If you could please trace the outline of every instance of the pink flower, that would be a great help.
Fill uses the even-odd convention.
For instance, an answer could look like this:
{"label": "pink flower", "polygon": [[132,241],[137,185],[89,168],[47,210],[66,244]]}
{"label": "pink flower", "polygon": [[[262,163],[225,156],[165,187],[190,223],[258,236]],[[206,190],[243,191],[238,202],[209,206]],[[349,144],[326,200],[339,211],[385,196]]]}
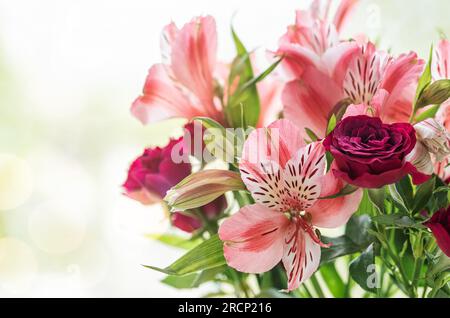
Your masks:
{"label": "pink flower", "polygon": [[324,137],[328,121],[332,113],[337,111],[336,107],[344,100],[351,104],[366,106],[359,109],[360,114],[367,114],[369,107],[376,108],[383,121],[387,123],[408,121],[412,111],[412,106],[418,79],[423,69],[424,61],[418,59],[416,54],[412,52],[395,58],[382,51],[378,51],[372,43],[360,44],[353,42],[343,42],[329,41],[327,48],[321,56],[313,55],[308,47],[298,43],[280,44],[279,54],[286,55],[286,66],[296,78],[287,84],[283,92],[283,100],[285,117],[290,119],[300,127],[307,127],[311,129],[320,137]]}
{"label": "pink flower", "polygon": [[288,120],[278,120],[266,128],[257,129],[251,133],[244,145],[240,168],[243,180],[256,202],[255,204],[243,207],[240,211],[229,218],[220,226],[219,235],[224,242],[224,255],[229,265],[239,271],[251,273],[261,273],[269,270],[282,261],[288,276],[288,289],[293,290],[312,275],[320,264],[320,247],[326,245],[322,243],[314,227],[334,227],[344,224],[357,208],[361,198],[361,190],[334,202],[327,200],[318,200],[320,196],[332,195],[341,190],[343,182],[338,181],[330,174],[325,174],[325,150],[319,141],[305,146],[301,131]]}
{"label": "pink flower", "polygon": [[327,137],[324,142],[324,146],[334,157],[337,169],[333,170],[336,176],[353,185],[366,188],[378,188],[388,184],[395,183],[407,174],[412,174],[416,183],[422,182],[426,180],[406,159],[407,155],[412,151],[416,144],[416,138],[414,129],[409,123],[384,124],[378,117],[361,116],[348,117],[339,122],[336,127]]}
{"label": "pink flower", "polygon": [[425,120],[414,125],[418,138],[424,145],[430,153],[434,154],[436,161],[441,161],[450,154],[450,133],[438,122],[434,119],[430,118]]}
{"label": "pink flower", "polygon": [[427,227],[431,229],[438,245],[443,252],[450,258],[450,207],[446,209],[445,208],[441,209],[434,213],[428,221],[424,223]]}
{"label": "pink flower", "polygon": [[215,20],[210,16],[195,18],[179,30],[173,22],[163,29],[161,46],[164,64],[156,64],[152,66],[147,77],[142,96],[138,97],[133,104],[131,110],[134,116],[138,118],[144,124],[150,123],[174,117],[191,118],[197,116],[206,116],[214,119],[219,122],[223,121],[221,110],[214,98],[214,74],[216,66],[217,37]]}
{"label": "pink flower", "polygon": [[[436,48],[434,50],[433,54],[431,71],[433,80],[450,79],[450,41],[445,39],[440,41]],[[441,105],[437,114],[436,115],[436,119],[444,125],[449,132],[450,130],[450,100],[448,100]]]}
{"label": "pink flower", "polygon": [[[450,79],[450,40],[445,40],[441,40],[435,48],[433,54],[431,71],[433,80]],[[450,132],[450,100],[445,101],[447,102],[442,103],[436,115],[436,120],[440,123]],[[450,161],[448,157],[440,161],[435,162],[435,172],[444,182],[449,183],[450,181],[450,169],[449,165]]]}
{"label": "pink flower", "polygon": [[144,153],[132,163],[129,169],[127,179],[123,185],[127,196],[144,204],[151,204],[159,202],[163,199],[169,189],[177,184],[191,173],[191,165],[188,163],[174,163],[171,157],[172,149],[182,141],[181,138],[177,140],[171,140],[168,145],[162,148],[160,147],[145,149]]}

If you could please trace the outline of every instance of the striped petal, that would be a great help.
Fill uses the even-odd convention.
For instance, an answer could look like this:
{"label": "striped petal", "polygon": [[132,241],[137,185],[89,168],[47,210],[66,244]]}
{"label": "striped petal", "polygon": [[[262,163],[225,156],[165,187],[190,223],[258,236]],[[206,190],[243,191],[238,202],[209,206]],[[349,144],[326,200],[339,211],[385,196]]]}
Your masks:
{"label": "striped petal", "polygon": [[284,239],[284,251],[282,261],[287,273],[288,281],[288,290],[291,291],[296,289],[300,284],[308,279],[317,269],[320,263],[320,257],[321,253],[320,246],[314,242],[312,238],[301,228],[300,222],[291,222]]}

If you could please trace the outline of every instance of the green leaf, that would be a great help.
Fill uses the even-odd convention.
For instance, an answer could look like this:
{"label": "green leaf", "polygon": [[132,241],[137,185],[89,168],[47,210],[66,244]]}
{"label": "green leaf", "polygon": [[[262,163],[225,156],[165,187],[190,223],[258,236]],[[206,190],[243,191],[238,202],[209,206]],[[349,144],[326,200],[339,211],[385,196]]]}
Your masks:
{"label": "green leaf", "polygon": [[332,115],[329,120],[327,127],[327,131],[326,133],[327,135],[331,133],[334,129],[336,125],[337,121],[337,119],[335,115],[336,114],[332,114]]}
{"label": "green leaf", "polygon": [[253,87],[259,82],[266,78],[270,73],[272,73],[282,60],[282,58],[280,58],[269,66],[268,68],[257,76],[251,79],[240,87],[235,94],[237,95],[242,92]]}
{"label": "green leaf", "polygon": [[434,118],[436,115],[440,107],[440,105],[432,105],[427,109],[425,110],[415,117],[414,122],[417,123],[425,120],[429,118]]}
{"label": "green leaf", "polygon": [[183,249],[189,249],[193,248],[201,243],[201,239],[194,239],[194,240],[179,236],[171,234],[147,234],[146,237],[151,239],[156,240],[167,245]]}
{"label": "green leaf", "polygon": [[422,211],[426,206],[433,194],[433,192],[435,185],[435,177],[432,177],[427,181],[418,186],[417,189],[415,196],[414,195],[413,213],[418,213]]}
{"label": "green leaf", "polygon": [[261,293],[255,296],[257,298],[293,298],[293,297],[286,293],[283,293],[278,290],[274,289],[266,289],[259,292]]}
{"label": "green leaf", "polygon": [[408,176],[408,175],[404,177],[399,181],[395,183],[395,187],[402,198],[405,205],[409,210],[411,210],[414,196],[413,187],[410,176]]}
{"label": "green leaf", "polygon": [[367,215],[362,215],[360,216],[352,216],[348,222],[346,226],[345,233],[346,236],[351,239],[354,243],[363,248],[367,247],[373,240],[373,236],[369,234],[369,230],[372,225],[370,217]]}
{"label": "green leaf", "polygon": [[197,278],[198,274],[194,273],[192,274],[181,276],[176,276],[170,275],[163,279],[161,282],[172,287],[179,289],[189,289],[195,287],[194,283]]}
{"label": "green leaf", "polygon": [[355,282],[365,290],[369,292],[376,293],[376,280],[370,279],[376,277],[375,268],[375,261],[374,244],[372,243],[369,247],[350,263],[349,267],[349,271],[350,275]]}
{"label": "green leaf", "polygon": [[396,204],[403,212],[407,213],[409,210],[403,198],[400,194],[395,184],[392,184],[387,186],[389,190],[389,192],[392,198]]}
{"label": "green leaf", "polygon": [[184,275],[220,266],[225,265],[226,263],[223,253],[223,244],[217,234],[188,252],[172,264],[165,268],[160,268],[148,265],[144,265],[145,267],[171,275]]}
{"label": "green leaf", "polygon": [[[256,85],[250,85],[244,90],[241,89],[245,84],[253,79],[253,70],[250,59],[248,58],[249,54],[247,50],[233,28],[231,28],[232,38],[233,38],[237,53],[237,58],[243,59],[243,64],[238,75],[239,77],[239,83],[237,89],[236,88],[237,95],[233,94],[230,96],[225,110],[226,117],[230,126],[236,128],[238,127],[247,128],[247,126],[256,126],[259,118],[260,110],[260,102],[257,90]],[[237,76],[237,74],[233,74],[233,76]]]}
{"label": "green leaf", "polygon": [[237,55],[233,60],[230,67],[230,72],[228,78],[228,88],[232,87],[234,81],[240,74],[244,72],[248,62],[250,61],[250,53],[246,52],[248,53],[246,53],[242,55]]}
{"label": "green leaf", "polygon": [[381,188],[377,189],[368,189],[368,195],[370,200],[377,209],[380,214],[384,214],[385,212],[385,190],[384,188]]}
{"label": "green leaf", "polygon": [[431,68],[433,53],[433,46],[431,46],[429,57],[427,64],[424,70],[424,71],[419,79],[415,97],[414,102],[414,115],[419,107],[417,103],[422,94],[424,89],[430,84],[432,79]]}
{"label": "green leaf", "polygon": [[428,204],[428,211],[429,211],[433,212],[438,210],[441,208],[446,208],[449,204],[449,196],[450,192],[447,190],[448,191],[440,190],[438,192],[438,189],[442,189],[446,186],[450,191],[450,189],[440,178],[436,177],[435,180],[435,187],[436,189],[433,194],[432,199]]}
{"label": "green leaf", "polygon": [[375,209],[376,209],[373,204],[370,200],[367,189],[364,189],[362,198],[359,206],[357,211],[356,211],[355,215],[363,215],[365,214],[372,215],[375,213]]}
{"label": "green leaf", "polygon": [[373,221],[379,224],[395,227],[402,228],[416,228],[421,229],[425,227],[420,223],[422,222],[416,222],[415,220],[404,214],[398,213],[399,214],[380,215],[373,217],[372,218]]}
{"label": "green leaf", "polygon": [[337,193],[333,195],[328,196],[319,198],[321,200],[329,199],[333,199],[351,194],[358,190],[359,188],[355,186],[348,184],[347,184]]}
{"label": "green leaf", "polygon": [[329,290],[333,295],[333,296],[337,298],[341,298],[345,297],[346,287],[341,277],[337,271],[334,263],[330,262],[325,264],[320,267],[320,272]]}
{"label": "green leaf", "polygon": [[417,109],[430,105],[439,105],[445,101],[450,98],[450,79],[443,79],[434,82],[427,86],[422,92],[419,99],[416,104]]}
{"label": "green leaf", "polygon": [[351,239],[344,235],[339,237],[333,238],[322,237],[323,241],[332,244],[330,248],[321,248],[321,264],[324,264],[333,261],[338,258],[347,255],[353,254],[361,250],[359,246],[352,241]]}
{"label": "green leaf", "polygon": [[305,131],[313,143],[314,142],[316,141],[319,140],[319,137],[310,129],[306,127],[305,126]]}
{"label": "green leaf", "polygon": [[214,280],[217,275],[221,273],[225,270],[226,266],[217,267],[205,270],[199,273],[194,273],[182,276],[170,275],[163,279],[162,282],[167,285],[171,286],[178,289],[186,289],[197,288],[202,284]]}

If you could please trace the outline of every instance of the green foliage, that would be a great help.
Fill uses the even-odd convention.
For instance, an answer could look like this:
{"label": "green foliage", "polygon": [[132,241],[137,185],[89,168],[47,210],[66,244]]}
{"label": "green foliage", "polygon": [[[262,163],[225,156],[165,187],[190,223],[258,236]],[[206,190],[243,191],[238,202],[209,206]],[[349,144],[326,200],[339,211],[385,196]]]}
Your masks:
{"label": "green foliage", "polygon": [[386,197],[384,188],[379,188],[381,189],[368,189],[367,191],[369,199],[377,210],[381,214],[385,213],[385,197]]}
{"label": "green foliage", "polygon": [[183,249],[191,249],[200,244],[201,243],[201,239],[197,238],[192,238],[188,239],[185,237],[179,236],[172,234],[159,234],[157,235],[153,234],[149,234],[145,236],[147,237],[156,240],[166,245]]}
{"label": "green foliage", "polygon": [[327,127],[327,131],[326,133],[327,135],[331,133],[334,129],[336,125],[337,121],[337,119],[335,115],[336,114],[332,114],[332,115],[329,120]]}
{"label": "green foliage", "polygon": [[418,108],[420,108],[418,105],[418,101],[420,98],[425,88],[431,83],[432,77],[431,72],[431,68],[433,53],[433,46],[431,46],[428,61],[424,71],[419,79],[416,91],[415,99],[414,100],[414,116]]}
{"label": "green foliage", "polygon": [[323,264],[320,268],[320,272],[329,290],[335,298],[341,298],[345,297],[346,293],[346,286],[343,281],[340,275],[336,269],[335,263],[329,262],[330,263]]}
{"label": "green foliage", "polygon": [[421,221],[418,222],[413,219],[409,216],[401,213],[400,213],[395,214],[383,215],[374,216],[372,219],[374,222],[391,227],[406,228],[414,228],[421,229],[425,227],[421,223]]}
{"label": "green foliage", "polygon": [[356,258],[351,262],[349,268],[349,272],[353,280],[366,291],[374,293],[376,292],[376,287],[374,283],[370,276],[373,276],[375,271],[375,259],[374,244],[372,243]]}
{"label": "green foliage", "polygon": [[324,242],[331,243],[331,247],[327,248],[322,248],[321,253],[321,264],[324,264],[333,261],[338,258],[346,255],[350,255],[365,250],[369,244],[374,240],[373,236],[369,234],[369,230],[371,227],[370,217],[366,215],[358,216],[354,215],[347,224],[345,234],[336,238],[324,238]]}
{"label": "green foliage", "polygon": [[171,275],[184,275],[221,266],[227,264],[223,255],[223,244],[217,234],[208,239],[188,252],[172,264],[165,268],[159,268],[154,266],[144,265],[145,267]]}
{"label": "green foliage", "polygon": [[162,282],[167,285],[171,286],[178,289],[187,289],[199,287],[201,284],[212,281],[216,281],[217,275],[223,273],[227,266],[220,266],[209,269],[205,270],[199,273],[194,273],[182,276],[170,275],[163,279]]}

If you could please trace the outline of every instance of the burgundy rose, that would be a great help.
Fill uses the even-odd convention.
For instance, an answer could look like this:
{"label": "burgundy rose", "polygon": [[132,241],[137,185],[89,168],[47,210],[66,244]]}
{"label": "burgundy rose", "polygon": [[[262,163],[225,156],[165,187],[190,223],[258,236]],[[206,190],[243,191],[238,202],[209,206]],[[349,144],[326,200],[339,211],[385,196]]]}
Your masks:
{"label": "burgundy rose", "polygon": [[333,131],[324,139],[324,146],[333,155],[338,169],[333,170],[336,176],[353,185],[366,188],[377,188],[394,183],[408,174],[412,174],[415,182],[423,182],[423,175],[419,174],[414,166],[404,158],[412,151],[416,143],[415,129],[407,123],[384,124],[379,118],[362,115],[346,117],[338,123]]}
{"label": "burgundy rose", "polygon": [[441,250],[450,258],[450,205],[447,209],[443,208],[434,213],[428,221],[423,224],[430,228],[432,232],[436,239],[436,241]]}
{"label": "burgundy rose", "polygon": [[127,179],[123,185],[126,195],[144,204],[150,204],[162,201],[168,190],[177,184],[191,173],[191,164],[183,162],[179,163],[175,163],[172,159],[171,154],[172,150],[178,143],[182,142],[182,138],[175,140],[171,140],[168,145],[162,148],[160,147],[145,149],[144,153],[133,162],[129,169]]}
{"label": "burgundy rose", "polygon": [[[203,221],[199,217],[186,214],[184,214],[181,212],[174,212],[171,216],[172,225],[186,232],[191,233],[203,226]],[[209,220],[213,219],[223,212],[227,206],[227,201],[223,195],[213,201],[198,209],[200,213],[202,213],[205,218]]]}

